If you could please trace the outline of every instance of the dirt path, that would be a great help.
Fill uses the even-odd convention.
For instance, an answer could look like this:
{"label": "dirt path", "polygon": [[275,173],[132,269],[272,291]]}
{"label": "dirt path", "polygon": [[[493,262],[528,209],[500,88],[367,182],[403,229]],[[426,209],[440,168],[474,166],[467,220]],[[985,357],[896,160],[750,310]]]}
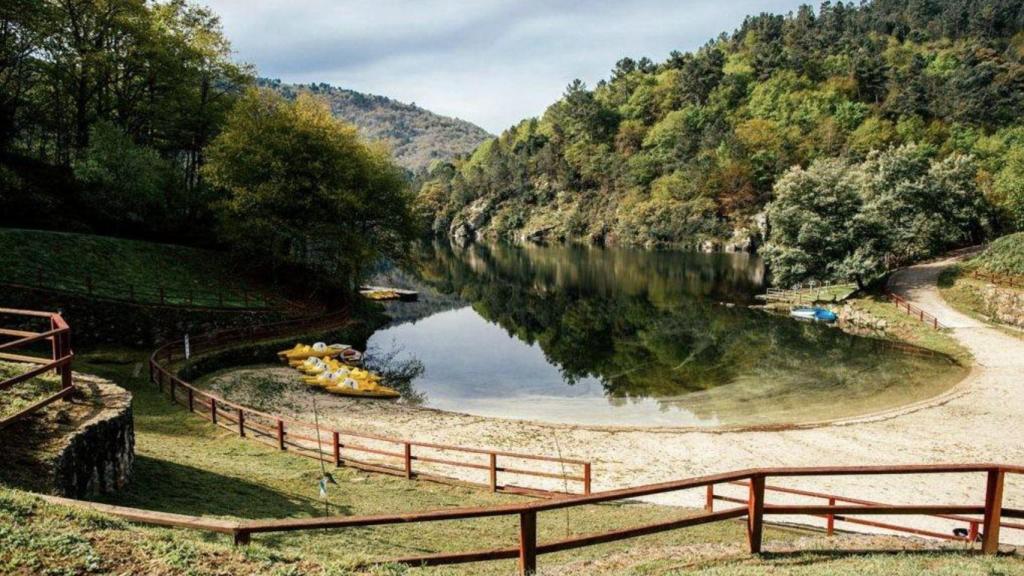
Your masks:
{"label": "dirt path", "polygon": [[[953,393],[920,406],[914,406],[879,415],[808,428],[778,431],[618,430],[552,425],[479,417],[391,405],[339,400],[325,411],[338,426],[461,445],[583,458],[593,461],[595,489],[602,490],[752,467],[973,462],[1024,463],[1021,420],[1024,413],[1024,342],[956,312],[943,301],[935,285],[938,274],[951,260],[911,267],[894,275],[892,289],[938,317],[974,355],[978,364]],[[786,480],[773,483],[891,503],[912,504],[983,504],[985,479],[980,475],[905,478],[897,477],[856,477]],[[1009,505],[1024,509],[1024,478],[1008,478],[1006,496]],[[703,501],[703,491],[693,491],[655,500],[665,503],[699,506]],[[948,533],[954,526],[944,521],[904,518],[895,521]],[[1006,530],[1003,540],[1024,544],[1024,531]],[[784,498],[772,497],[768,502],[783,503]]]}

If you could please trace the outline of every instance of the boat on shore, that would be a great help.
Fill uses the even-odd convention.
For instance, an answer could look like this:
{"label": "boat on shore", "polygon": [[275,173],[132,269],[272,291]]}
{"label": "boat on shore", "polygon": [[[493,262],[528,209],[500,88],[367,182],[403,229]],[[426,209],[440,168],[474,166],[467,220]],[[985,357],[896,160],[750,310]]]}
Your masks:
{"label": "boat on shore", "polygon": [[838,317],[835,313],[827,309],[818,307],[795,307],[790,310],[790,316],[800,319],[821,322],[832,323],[837,321]]}

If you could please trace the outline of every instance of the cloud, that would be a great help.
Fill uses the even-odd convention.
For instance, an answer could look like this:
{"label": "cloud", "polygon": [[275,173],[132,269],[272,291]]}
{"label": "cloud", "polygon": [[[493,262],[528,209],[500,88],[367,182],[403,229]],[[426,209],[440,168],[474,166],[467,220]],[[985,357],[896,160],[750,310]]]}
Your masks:
{"label": "cloud", "polygon": [[625,56],[663,60],[671,50],[693,50],[722,32],[737,29],[746,14],[793,11],[801,2],[793,0],[673,0],[594,1],[564,0],[377,0],[372,2],[348,0],[206,0],[220,16],[240,60],[254,64],[261,75],[290,82],[322,82],[411,102],[436,112],[472,121],[495,133],[526,117],[538,115],[560,96],[567,84],[577,77],[592,85],[608,75],[617,60]]}

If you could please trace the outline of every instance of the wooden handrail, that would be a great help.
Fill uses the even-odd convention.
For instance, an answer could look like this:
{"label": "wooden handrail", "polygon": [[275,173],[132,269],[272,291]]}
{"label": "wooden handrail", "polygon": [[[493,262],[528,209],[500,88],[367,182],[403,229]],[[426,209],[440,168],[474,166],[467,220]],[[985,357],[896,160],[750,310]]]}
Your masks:
{"label": "wooden handrail", "polygon": [[155,305],[202,310],[222,310],[253,311],[273,309],[282,303],[277,300],[272,300],[263,294],[252,296],[247,290],[211,289],[169,289],[162,285],[151,287],[137,286],[131,283],[97,281],[89,274],[82,280],[71,279],[65,274],[44,273],[41,268],[37,273],[24,276],[29,280],[0,280],[0,285],[23,289],[69,294],[82,294],[94,299],[134,304]]}
{"label": "wooden handrail", "polygon": [[[378,561],[414,565],[438,565],[520,558],[519,573],[525,575],[535,573],[538,555],[622,540],[669,530],[741,518],[748,522],[748,545],[752,553],[760,553],[763,516],[780,515],[794,516],[885,515],[971,515],[982,516],[976,521],[985,528],[978,534],[983,540],[982,551],[991,555],[998,551],[999,527],[1019,528],[1000,523],[1000,516],[1024,518],[1024,510],[1003,507],[1003,480],[1006,473],[1022,473],[1022,467],[985,463],[882,466],[847,466],[792,468],[757,468],[646,485],[581,496],[568,496],[559,499],[485,507],[434,510],[422,512],[365,516],[226,521],[212,527],[208,519],[166,514],[65,500],[59,502],[88,507],[137,522],[232,533],[236,544],[249,543],[251,534],[393,525],[519,515],[520,521],[520,544],[516,547],[421,555]],[[814,476],[947,474],[951,473],[985,473],[987,481],[983,505],[891,505],[879,504],[835,505],[780,505],[765,503],[766,479],[773,477],[810,477]],[[537,543],[538,512],[634,498],[699,487],[709,487],[745,480],[751,494],[742,506],[719,511],[707,510],[702,514],[550,542]],[[892,526],[864,520],[864,524],[887,528]],[[940,536],[935,532],[917,531],[921,535]]]}
{"label": "wooden handrail", "polygon": [[19,355],[4,352],[0,353],[0,359],[26,363],[37,364],[36,367],[0,381],[0,391],[7,390],[15,386],[52,370],[61,376],[61,386],[57,392],[41,399],[12,415],[0,419],[0,430],[12,423],[38,411],[56,401],[68,397],[73,391],[71,365],[74,355],[70,345],[71,330],[60,313],[4,308],[0,308],[0,315],[49,320],[50,329],[39,332],[24,330],[5,329],[1,335],[15,337],[15,340],[0,344],[0,350],[8,350],[44,341],[49,341],[51,350],[50,358]]}
{"label": "wooden handrail", "polygon": [[927,312],[896,294],[888,290],[885,295],[896,305],[898,310],[905,310],[907,314],[912,317],[916,317],[922,322],[933,327],[933,329],[938,330],[948,328],[940,322],[937,317]]}
{"label": "wooden handrail", "polygon": [[[546,497],[565,496],[570,482],[584,495],[592,492],[592,464],[583,460],[450,445],[399,438],[346,429],[336,429],[280,415],[253,409],[200,389],[173,373],[170,364],[183,360],[183,340],[164,344],[150,355],[150,380],[162,390],[166,386],[172,399],[215,424],[264,443],[272,443],[282,450],[292,449],[297,454],[341,466],[346,465],[374,472],[460,484],[471,484],[502,492],[525,493]],[[190,345],[194,353],[215,351],[254,339],[262,339],[328,327],[337,328],[350,322],[346,310],[327,317],[295,319],[261,327],[228,330],[190,338]],[[486,471],[489,475],[488,481],[472,482],[452,476],[429,473],[412,468],[416,462],[477,472]],[[554,490],[497,483],[498,472],[507,477],[563,480],[562,489]],[[488,462],[440,458],[413,452],[413,448],[467,456],[487,456]],[[371,454],[402,463],[393,467],[384,462],[373,463],[342,456],[341,451]],[[557,471],[494,463],[498,457],[508,460],[559,465]],[[267,434],[267,425],[276,425],[276,432],[272,438]],[[187,391],[187,399],[180,398],[177,390]],[[374,446],[373,442],[387,444],[386,448]],[[312,434],[297,434],[295,428]],[[196,411],[196,399],[203,400]],[[361,444],[353,443],[353,439],[364,440]],[[576,468],[566,472],[566,465]]]}

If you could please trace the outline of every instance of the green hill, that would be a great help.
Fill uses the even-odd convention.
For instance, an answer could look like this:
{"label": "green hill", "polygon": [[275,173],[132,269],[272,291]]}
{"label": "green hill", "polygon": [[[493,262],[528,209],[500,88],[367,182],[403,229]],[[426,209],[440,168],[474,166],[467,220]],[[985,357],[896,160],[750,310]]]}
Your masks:
{"label": "green hill", "polygon": [[787,16],[767,14],[748,17],[736,31],[718,36],[693,53],[674,52],[665,62],[627,58],[618,61],[609,78],[590,89],[577,79],[539,118],[527,119],[479,147],[473,154],[436,168],[422,186],[419,197],[435,231],[456,236],[552,240],[574,239],[639,245],[730,243],[746,248],[764,229],[763,207],[773,199],[775,182],[794,166],[806,167],[818,159],[834,158],[853,164],[863,162],[871,152],[905,144],[919,144],[935,162],[957,155],[973,157],[975,173],[992,210],[1006,222],[1024,222],[1024,191],[1019,187],[1024,170],[1024,5],[1010,0],[937,0],[929,2],[874,1],[863,4],[826,3],[818,10],[805,6]]}
{"label": "green hill", "polygon": [[190,304],[212,306],[261,306],[265,303],[262,296],[247,282],[244,267],[224,253],[182,246],[84,234],[0,228],[0,277],[6,283],[39,287],[102,297],[153,303],[163,302],[169,304]]}
{"label": "green hill", "polygon": [[1002,237],[994,241],[978,256],[970,261],[970,266],[990,273],[1020,276],[1024,276],[1024,233],[1017,233]]}
{"label": "green hill", "polygon": [[464,120],[439,115],[412,104],[407,104],[382,96],[367,94],[336,87],[323,83],[304,85],[282,83],[277,80],[260,79],[259,83],[276,89],[286,96],[292,98],[300,91],[307,90],[328,99],[334,115],[357,125],[367,138],[386,141],[391,146],[395,160],[401,166],[413,172],[427,168],[436,160],[448,160],[457,155],[470,152],[492,136],[480,127]]}

